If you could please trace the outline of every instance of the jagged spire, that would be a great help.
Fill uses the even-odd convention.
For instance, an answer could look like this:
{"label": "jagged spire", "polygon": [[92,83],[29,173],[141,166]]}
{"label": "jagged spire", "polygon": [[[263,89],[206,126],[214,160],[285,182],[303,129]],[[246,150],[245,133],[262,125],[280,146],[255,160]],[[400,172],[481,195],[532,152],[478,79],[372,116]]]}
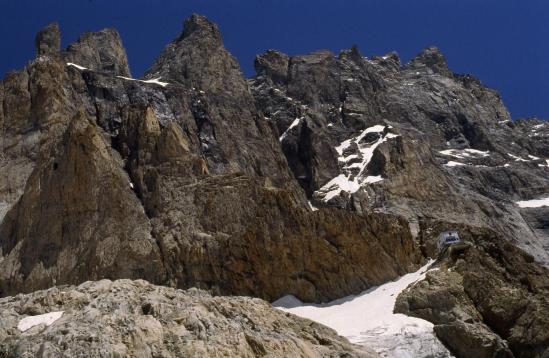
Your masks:
{"label": "jagged spire", "polygon": [[429,68],[434,72],[443,75],[448,76],[452,76],[452,73],[449,69],[446,61],[444,57],[438,48],[434,46],[431,46],[421,51],[411,62],[411,66],[415,68],[425,67]]}
{"label": "jagged spire", "polygon": [[356,62],[360,61],[363,57],[359,50],[358,45],[354,44],[350,49],[341,51],[339,55],[340,58],[344,58],[346,57]]}
{"label": "jagged spire", "polygon": [[52,22],[38,32],[35,38],[35,43],[36,51],[38,56],[47,55],[57,53],[59,53],[60,49],[61,39],[61,35],[58,23]]}
{"label": "jagged spire", "polygon": [[217,26],[204,16],[194,14],[184,21],[184,30],[176,40],[168,44],[152,66],[145,74],[145,78],[161,78],[172,83],[177,83],[206,90],[217,91],[224,91],[229,90],[240,93],[247,92],[247,85],[241,74],[240,68],[237,62],[224,47],[221,35]]}
{"label": "jagged spire", "polygon": [[196,33],[203,37],[209,37],[219,42],[222,42],[222,38],[219,30],[216,24],[212,22],[204,16],[195,13],[189,17],[184,20],[184,28],[179,40],[186,38]]}
{"label": "jagged spire", "polygon": [[94,32],[85,33],[74,43],[67,48],[65,55],[67,62],[72,62],[90,69],[105,72],[110,74],[131,77],[127,57],[120,35],[115,29],[109,28]]}

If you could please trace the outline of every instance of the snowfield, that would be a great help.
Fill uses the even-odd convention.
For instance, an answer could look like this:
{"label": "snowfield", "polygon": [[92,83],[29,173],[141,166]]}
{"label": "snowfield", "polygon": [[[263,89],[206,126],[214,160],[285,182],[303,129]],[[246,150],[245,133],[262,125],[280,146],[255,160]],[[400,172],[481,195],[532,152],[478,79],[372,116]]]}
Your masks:
{"label": "snowfield", "polygon": [[399,293],[412,284],[424,278],[431,261],[416,272],[405,275],[396,280],[368,290],[356,296],[350,296],[324,304],[305,304],[292,295],[285,296],[274,302],[273,306],[285,311],[320,323],[332,328],[353,343],[368,346],[375,350],[383,357],[451,357],[451,355],[434,335],[432,323],[421,319],[393,313],[394,304]]}

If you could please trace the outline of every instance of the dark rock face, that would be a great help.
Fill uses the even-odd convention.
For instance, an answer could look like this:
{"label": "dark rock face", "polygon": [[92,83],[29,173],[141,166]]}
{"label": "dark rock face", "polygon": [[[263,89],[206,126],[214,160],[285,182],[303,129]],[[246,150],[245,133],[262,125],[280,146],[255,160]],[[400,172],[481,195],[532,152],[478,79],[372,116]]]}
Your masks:
{"label": "dark rock face", "polygon": [[98,32],[84,34],[73,44],[69,46],[64,54],[66,62],[74,63],[92,70],[98,71],[117,76],[131,77],[126,54],[120,36],[116,30],[112,29],[105,29]]}
{"label": "dark rock face", "polygon": [[184,30],[180,36],[166,47],[159,57],[145,75],[146,78],[162,78],[171,80],[185,85],[222,94],[237,98],[246,92],[246,83],[241,74],[240,68],[237,62],[223,46],[222,38],[217,26],[204,17],[196,14],[185,20]]}
{"label": "dark rock face", "polygon": [[217,26],[202,16],[194,15],[185,21],[185,28],[180,37],[170,44],[166,48],[146,74],[146,78],[164,78],[176,85],[165,93],[166,100],[170,105],[175,102],[181,102],[181,97],[186,97],[181,121],[185,121],[182,125],[194,138],[190,140],[198,146],[197,150],[207,159],[210,170],[213,174],[243,172],[253,175],[268,176],[276,186],[295,185],[279,146],[273,136],[272,131],[257,109],[236,61],[224,47]]}
{"label": "dark rock face", "polygon": [[[408,64],[402,65],[396,53],[370,59],[362,56],[357,47],[336,55],[323,51],[287,59],[284,54],[271,51],[256,58],[257,76],[249,81],[257,105],[276,129],[285,155],[294,175],[306,192],[308,197],[317,207],[336,206],[359,212],[379,210],[405,216],[414,227],[424,217],[438,218],[444,221],[466,223],[494,229],[505,238],[531,253],[542,263],[549,264],[549,233],[544,219],[547,208],[520,209],[514,202],[547,196],[549,184],[546,122],[531,120],[512,122],[498,94],[470,76],[452,74],[438,48],[427,48]],[[287,62],[288,72],[282,71]]]}
{"label": "dark rock face", "polygon": [[[143,280],[102,280],[95,282],[87,282],[77,287],[58,287],[32,294],[0,299],[0,355],[7,357],[18,356],[84,356],[88,357],[121,356],[146,357],[154,356],[171,357],[191,356],[198,357],[240,356],[245,357],[267,356],[272,357],[378,357],[375,353],[367,348],[354,346],[330,329],[319,324],[278,311],[266,302],[259,299],[240,297],[213,297],[206,292],[195,289],[184,291],[152,285]],[[63,315],[50,325],[39,324],[21,333],[17,326],[24,318],[61,310]]]}
{"label": "dark rock face", "polygon": [[[440,259],[437,265],[439,270],[428,273],[426,279],[413,286],[399,296],[394,311],[426,319],[434,323],[437,336],[459,357],[492,357],[496,356],[539,357],[549,352],[549,336],[547,332],[549,312],[549,273],[547,269],[534,263],[532,256],[504,241],[491,230],[462,226],[458,228],[465,243],[451,247]],[[430,223],[431,228],[442,227],[445,223]],[[430,235],[421,235],[427,242]]]}
{"label": "dark rock face", "polygon": [[[420,258],[405,223],[389,215],[372,215],[366,218],[350,215],[338,209],[328,209],[312,213],[302,203],[301,194],[290,189],[276,188],[269,179],[252,177],[241,174],[212,175],[205,160],[192,153],[179,126],[172,123],[160,130],[160,125],[150,108],[141,116],[131,114],[122,126],[129,131],[120,133],[122,152],[128,155],[129,172],[153,225],[153,235],[158,240],[172,284],[182,287],[193,286],[214,288],[220,293],[239,293],[274,299],[290,292],[309,301],[325,300],[337,297],[333,292],[353,293],[395,277],[411,268]],[[362,271],[357,280],[355,273]]]}

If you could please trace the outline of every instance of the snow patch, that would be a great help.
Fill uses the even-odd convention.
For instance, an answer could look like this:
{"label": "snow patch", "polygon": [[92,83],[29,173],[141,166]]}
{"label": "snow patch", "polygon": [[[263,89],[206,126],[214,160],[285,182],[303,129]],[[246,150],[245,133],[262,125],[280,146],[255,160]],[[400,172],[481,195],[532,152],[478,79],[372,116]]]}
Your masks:
{"label": "snow patch", "polygon": [[[385,130],[386,126],[382,125],[375,125],[362,131],[359,135],[344,141],[338,146],[335,149],[339,155],[338,159],[343,173],[339,174],[314,193],[322,198],[322,200],[326,202],[339,195],[343,192],[354,193],[360,189],[362,185],[375,183],[383,180],[382,176],[369,176],[365,175],[366,168],[371,159],[376,148],[384,142],[391,139],[399,136],[392,133],[382,134]],[[368,133],[379,133],[379,137],[375,142],[367,144],[361,142]],[[345,156],[344,152],[355,144],[359,151]]]}
{"label": "snow patch", "polygon": [[516,202],[517,205],[522,208],[537,208],[542,207],[549,206],[549,196],[545,198],[536,199],[521,201]]}
{"label": "snow patch", "polygon": [[454,161],[450,161],[446,163],[443,165],[450,167],[460,166],[464,166],[467,165],[459,162]]}
{"label": "snow patch", "polygon": [[23,318],[18,324],[17,328],[22,332],[24,332],[33,327],[42,324],[46,324],[44,325],[49,326],[57,320],[63,315],[64,311],[57,311],[35,316],[31,316]]}
{"label": "snow patch", "polygon": [[468,148],[461,150],[455,149],[451,149],[440,151],[438,152],[446,156],[450,156],[461,159],[474,158],[480,158],[489,156],[489,151],[482,151],[474,149]]}
{"label": "snow patch", "polygon": [[290,125],[279,138],[279,142],[280,140],[282,142],[286,137],[289,131],[293,130],[291,129],[293,128],[300,124],[301,120],[305,117],[298,117],[294,119],[294,120]]}
{"label": "snow patch", "polygon": [[167,86],[170,83],[165,82],[161,82],[160,79],[161,79],[159,76],[158,78],[147,80],[137,80],[144,83],[156,84],[159,85],[163,87]]}
{"label": "snow patch", "polygon": [[339,334],[349,339],[352,343],[366,345],[371,347],[384,357],[402,357],[437,356],[451,356],[433,334],[433,324],[424,320],[400,314],[394,314],[393,310],[398,294],[411,285],[425,278],[428,266],[434,261],[430,262],[417,271],[403,276],[396,280],[368,290],[358,295],[345,297],[325,304],[305,304],[292,295],[285,296],[274,302],[273,306],[284,311],[313,320],[332,328]]}
{"label": "snow patch", "polygon": [[510,153],[507,154],[512,158],[516,160],[514,161],[528,162],[529,160],[524,159],[520,157],[514,155]]}
{"label": "snow patch", "polygon": [[360,184],[358,184],[356,180],[352,180],[348,178],[345,174],[341,174],[331,180],[320,189],[318,190],[321,192],[325,192],[324,201],[328,201],[334,197],[338,195],[343,191],[353,193],[360,189]]}
{"label": "snow patch", "polygon": [[308,201],[308,204],[311,210],[313,211],[317,211],[318,209],[318,208],[314,206],[311,202],[312,201]]}
{"label": "snow patch", "polygon": [[166,87],[169,83],[160,81],[161,77],[155,78],[156,79],[142,80],[137,79],[121,76],[117,76],[115,77],[120,78],[126,80],[135,81],[144,83],[153,84],[159,85],[163,87]]}
{"label": "snow patch", "polygon": [[68,62],[70,63],[67,63],[67,66],[71,66],[76,68],[80,70],[88,70],[88,68],[72,63]]}
{"label": "snow patch", "polygon": [[383,180],[383,178],[379,175],[377,176],[367,176],[364,180],[363,182],[366,183],[375,183]]}

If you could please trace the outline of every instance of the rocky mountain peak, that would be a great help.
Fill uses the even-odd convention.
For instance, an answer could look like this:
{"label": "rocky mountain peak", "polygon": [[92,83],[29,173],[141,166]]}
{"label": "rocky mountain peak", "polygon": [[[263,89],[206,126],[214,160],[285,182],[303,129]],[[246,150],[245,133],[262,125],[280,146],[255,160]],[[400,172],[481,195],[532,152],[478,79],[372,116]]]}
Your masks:
{"label": "rocky mountain peak", "polygon": [[427,68],[438,74],[451,77],[452,73],[449,69],[445,58],[438,48],[434,46],[432,46],[423,50],[411,61],[410,65],[416,69]]}
{"label": "rocky mountain peak", "polygon": [[195,14],[185,20],[183,33],[174,41],[168,44],[156,61],[145,74],[145,78],[161,78],[171,83],[178,83],[193,88],[215,92],[236,91],[241,95],[247,91],[247,86],[236,60],[224,47],[220,33],[216,25],[203,16]]}
{"label": "rocky mountain peak", "polygon": [[197,35],[203,37],[207,37],[221,43],[222,39],[221,34],[216,24],[212,22],[204,16],[198,14],[194,14],[184,20],[184,29],[180,39],[181,40],[188,37],[193,35]]}
{"label": "rocky mountain peak", "polygon": [[35,38],[35,43],[36,51],[38,56],[47,55],[60,52],[61,35],[58,23],[53,22],[49,24],[41,30],[38,33]]}
{"label": "rocky mountain peak", "polygon": [[283,53],[276,50],[269,50],[263,54],[257,55],[255,59],[254,64],[255,69],[258,76],[265,76],[269,77],[276,83],[283,83],[287,80],[288,74],[289,56]]}
{"label": "rocky mountain peak", "polygon": [[120,35],[115,29],[108,28],[95,32],[89,32],[82,35],[76,42],[72,44],[66,49],[65,56],[67,61],[92,70],[103,72],[107,74],[127,77],[131,77],[127,57]]}
{"label": "rocky mountain peak", "polygon": [[339,56],[343,59],[344,58],[348,58],[353,61],[357,62],[361,61],[363,57],[357,45],[355,44],[350,49],[342,51]]}

